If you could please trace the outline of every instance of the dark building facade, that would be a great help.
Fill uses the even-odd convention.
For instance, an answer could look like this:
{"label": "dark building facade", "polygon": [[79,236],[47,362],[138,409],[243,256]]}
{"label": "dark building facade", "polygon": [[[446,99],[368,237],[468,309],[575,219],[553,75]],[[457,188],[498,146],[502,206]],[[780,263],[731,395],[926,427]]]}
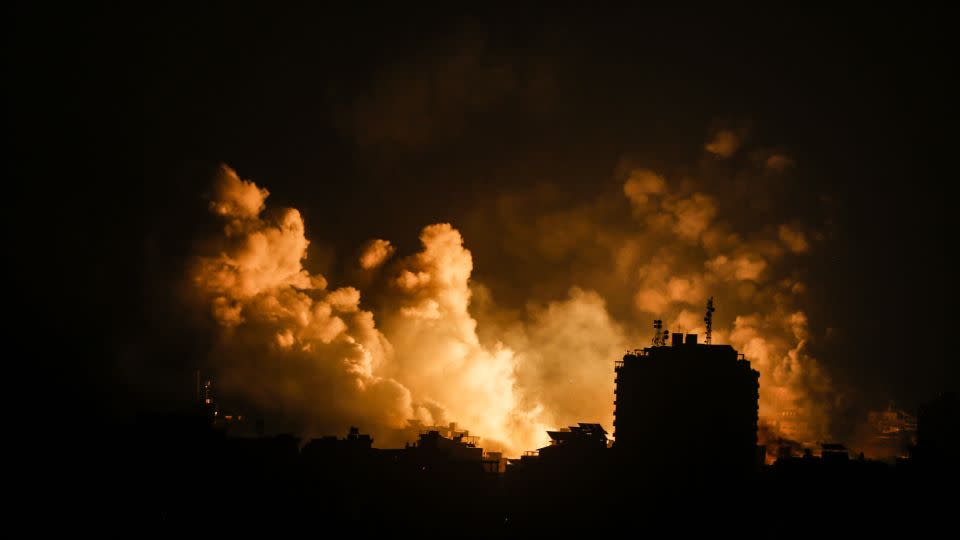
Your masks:
{"label": "dark building facade", "polygon": [[954,475],[960,472],[960,400],[955,392],[948,392],[940,395],[932,401],[922,404],[919,410],[917,421],[917,444],[913,451],[913,456],[921,467],[942,473],[948,471]]}
{"label": "dark building facade", "polygon": [[650,347],[627,354],[616,365],[614,449],[620,459],[666,474],[689,472],[696,474],[703,471],[736,473],[752,470],[757,464],[757,445],[759,374],[744,357],[729,345],[698,344],[696,334],[673,334],[671,345]]}

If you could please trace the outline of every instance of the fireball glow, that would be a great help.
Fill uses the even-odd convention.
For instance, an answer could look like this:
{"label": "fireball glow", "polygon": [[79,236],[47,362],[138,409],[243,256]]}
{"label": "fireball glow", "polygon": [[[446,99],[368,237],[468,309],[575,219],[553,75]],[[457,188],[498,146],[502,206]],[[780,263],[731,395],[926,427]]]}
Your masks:
{"label": "fireball glow", "polygon": [[[761,374],[760,416],[766,430],[779,436],[809,442],[828,433],[830,382],[808,351],[808,318],[797,305],[806,287],[788,262],[815,249],[808,232],[797,223],[773,223],[743,232],[724,219],[723,202],[690,179],[678,182],[646,168],[631,168],[624,174],[620,202],[601,199],[557,212],[504,218],[517,232],[504,242],[526,243],[532,254],[575,253],[584,242],[607,257],[578,263],[608,278],[569,281],[566,295],[544,303],[530,302],[522,316],[496,305],[494,291],[473,279],[474,258],[462,233],[448,222],[429,225],[420,230],[420,251],[400,256],[389,239],[370,239],[353,265],[368,277],[363,291],[353,286],[332,287],[325,277],[304,268],[309,243],[302,215],[295,209],[267,212],[268,191],[222,166],[210,210],[224,221],[216,248],[196,256],[191,283],[221,328],[217,349],[211,355],[221,389],[264,409],[292,418],[308,434],[341,432],[346,425],[360,425],[386,441],[411,418],[429,425],[455,422],[481,437],[483,447],[515,455],[546,443],[545,431],[580,421],[599,422],[612,432],[613,362],[627,349],[648,344],[647,321],[661,317],[669,329],[702,333],[703,306],[708,296],[716,296],[733,323],[714,327],[714,343],[730,343],[747,357]],[[705,146],[714,159],[730,158],[742,142],[726,130]],[[632,298],[634,314],[628,321],[616,318],[608,308],[608,298]],[[610,226],[609,208],[618,204],[626,211],[618,219],[630,227]]]}

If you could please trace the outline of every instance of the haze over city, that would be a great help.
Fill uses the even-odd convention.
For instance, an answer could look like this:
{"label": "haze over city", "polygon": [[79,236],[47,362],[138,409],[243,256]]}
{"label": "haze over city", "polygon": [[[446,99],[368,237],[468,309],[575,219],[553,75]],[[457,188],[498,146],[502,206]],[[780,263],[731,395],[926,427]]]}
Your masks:
{"label": "haze over city", "polygon": [[[347,513],[353,522],[402,520],[406,508],[388,495],[403,485],[434,494],[453,479],[475,487],[483,531],[510,531],[510,519],[532,528],[563,515],[560,505],[524,506],[549,494],[608,488],[610,500],[563,499],[578,511],[627,502],[641,484],[691,494],[733,481],[745,497],[762,490],[814,493],[822,486],[854,484],[896,497],[955,465],[957,366],[949,357],[954,286],[946,261],[949,173],[941,153],[953,108],[943,14],[935,10],[679,10],[577,6],[192,6],[151,10],[103,4],[44,8],[20,3],[14,10],[7,46],[12,74],[7,110],[14,126],[7,223],[16,348],[32,352],[11,363],[40,370],[18,380],[44,382],[43,420],[24,422],[42,441],[83,440],[92,468],[55,471],[74,490],[100,475],[155,498],[132,516],[177,523],[194,520],[205,499],[182,498],[174,478],[208,473],[213,462],[259,471],[248,484],[283,491],[299,503],[263,502],[264,514],[300,515],[323,486],[352,493],[369,513]],[[221,470],[210,484],[225,509],[246,488]],[[116,449],[135,439],[160,469]],[[351,504],[323,499],[328,516]],[[34,457],[56,455],[56,442]]]}

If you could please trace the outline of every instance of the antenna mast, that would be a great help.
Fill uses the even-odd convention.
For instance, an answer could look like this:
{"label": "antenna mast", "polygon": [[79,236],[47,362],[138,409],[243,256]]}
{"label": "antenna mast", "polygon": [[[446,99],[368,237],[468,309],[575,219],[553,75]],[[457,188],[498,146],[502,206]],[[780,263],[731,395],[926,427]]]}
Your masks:
{"label": "antenna mast", "polygon": [[659,319],[655,319],[653,325],[655,332],[653,339],[653,346],[665,346],[667,339],[669,335],[669,331],[663,328],[663,322]]}
{"label": "antenna mast", "polygon": [[712,321],[713,313],[715,310],[714,306],[713,297],[711,296],[708,300],[706,308],[706,313],[704,319],[706,329],[705,334],[705,343],[709,345],[712,343]]}

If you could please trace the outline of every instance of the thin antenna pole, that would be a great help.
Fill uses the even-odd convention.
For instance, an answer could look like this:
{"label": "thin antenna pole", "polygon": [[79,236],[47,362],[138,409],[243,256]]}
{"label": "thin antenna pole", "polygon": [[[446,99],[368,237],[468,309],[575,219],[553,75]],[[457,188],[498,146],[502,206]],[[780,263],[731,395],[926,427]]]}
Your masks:
{"label": "thin antenna pole", "polygon": [[711,296],[708,300],[706,308],[706,313],[704,319],[705,324],[706,328],[705,335],[705,343],[709,345],[712,343],[712,321],[713,313],[715,310],[713,297]]}

